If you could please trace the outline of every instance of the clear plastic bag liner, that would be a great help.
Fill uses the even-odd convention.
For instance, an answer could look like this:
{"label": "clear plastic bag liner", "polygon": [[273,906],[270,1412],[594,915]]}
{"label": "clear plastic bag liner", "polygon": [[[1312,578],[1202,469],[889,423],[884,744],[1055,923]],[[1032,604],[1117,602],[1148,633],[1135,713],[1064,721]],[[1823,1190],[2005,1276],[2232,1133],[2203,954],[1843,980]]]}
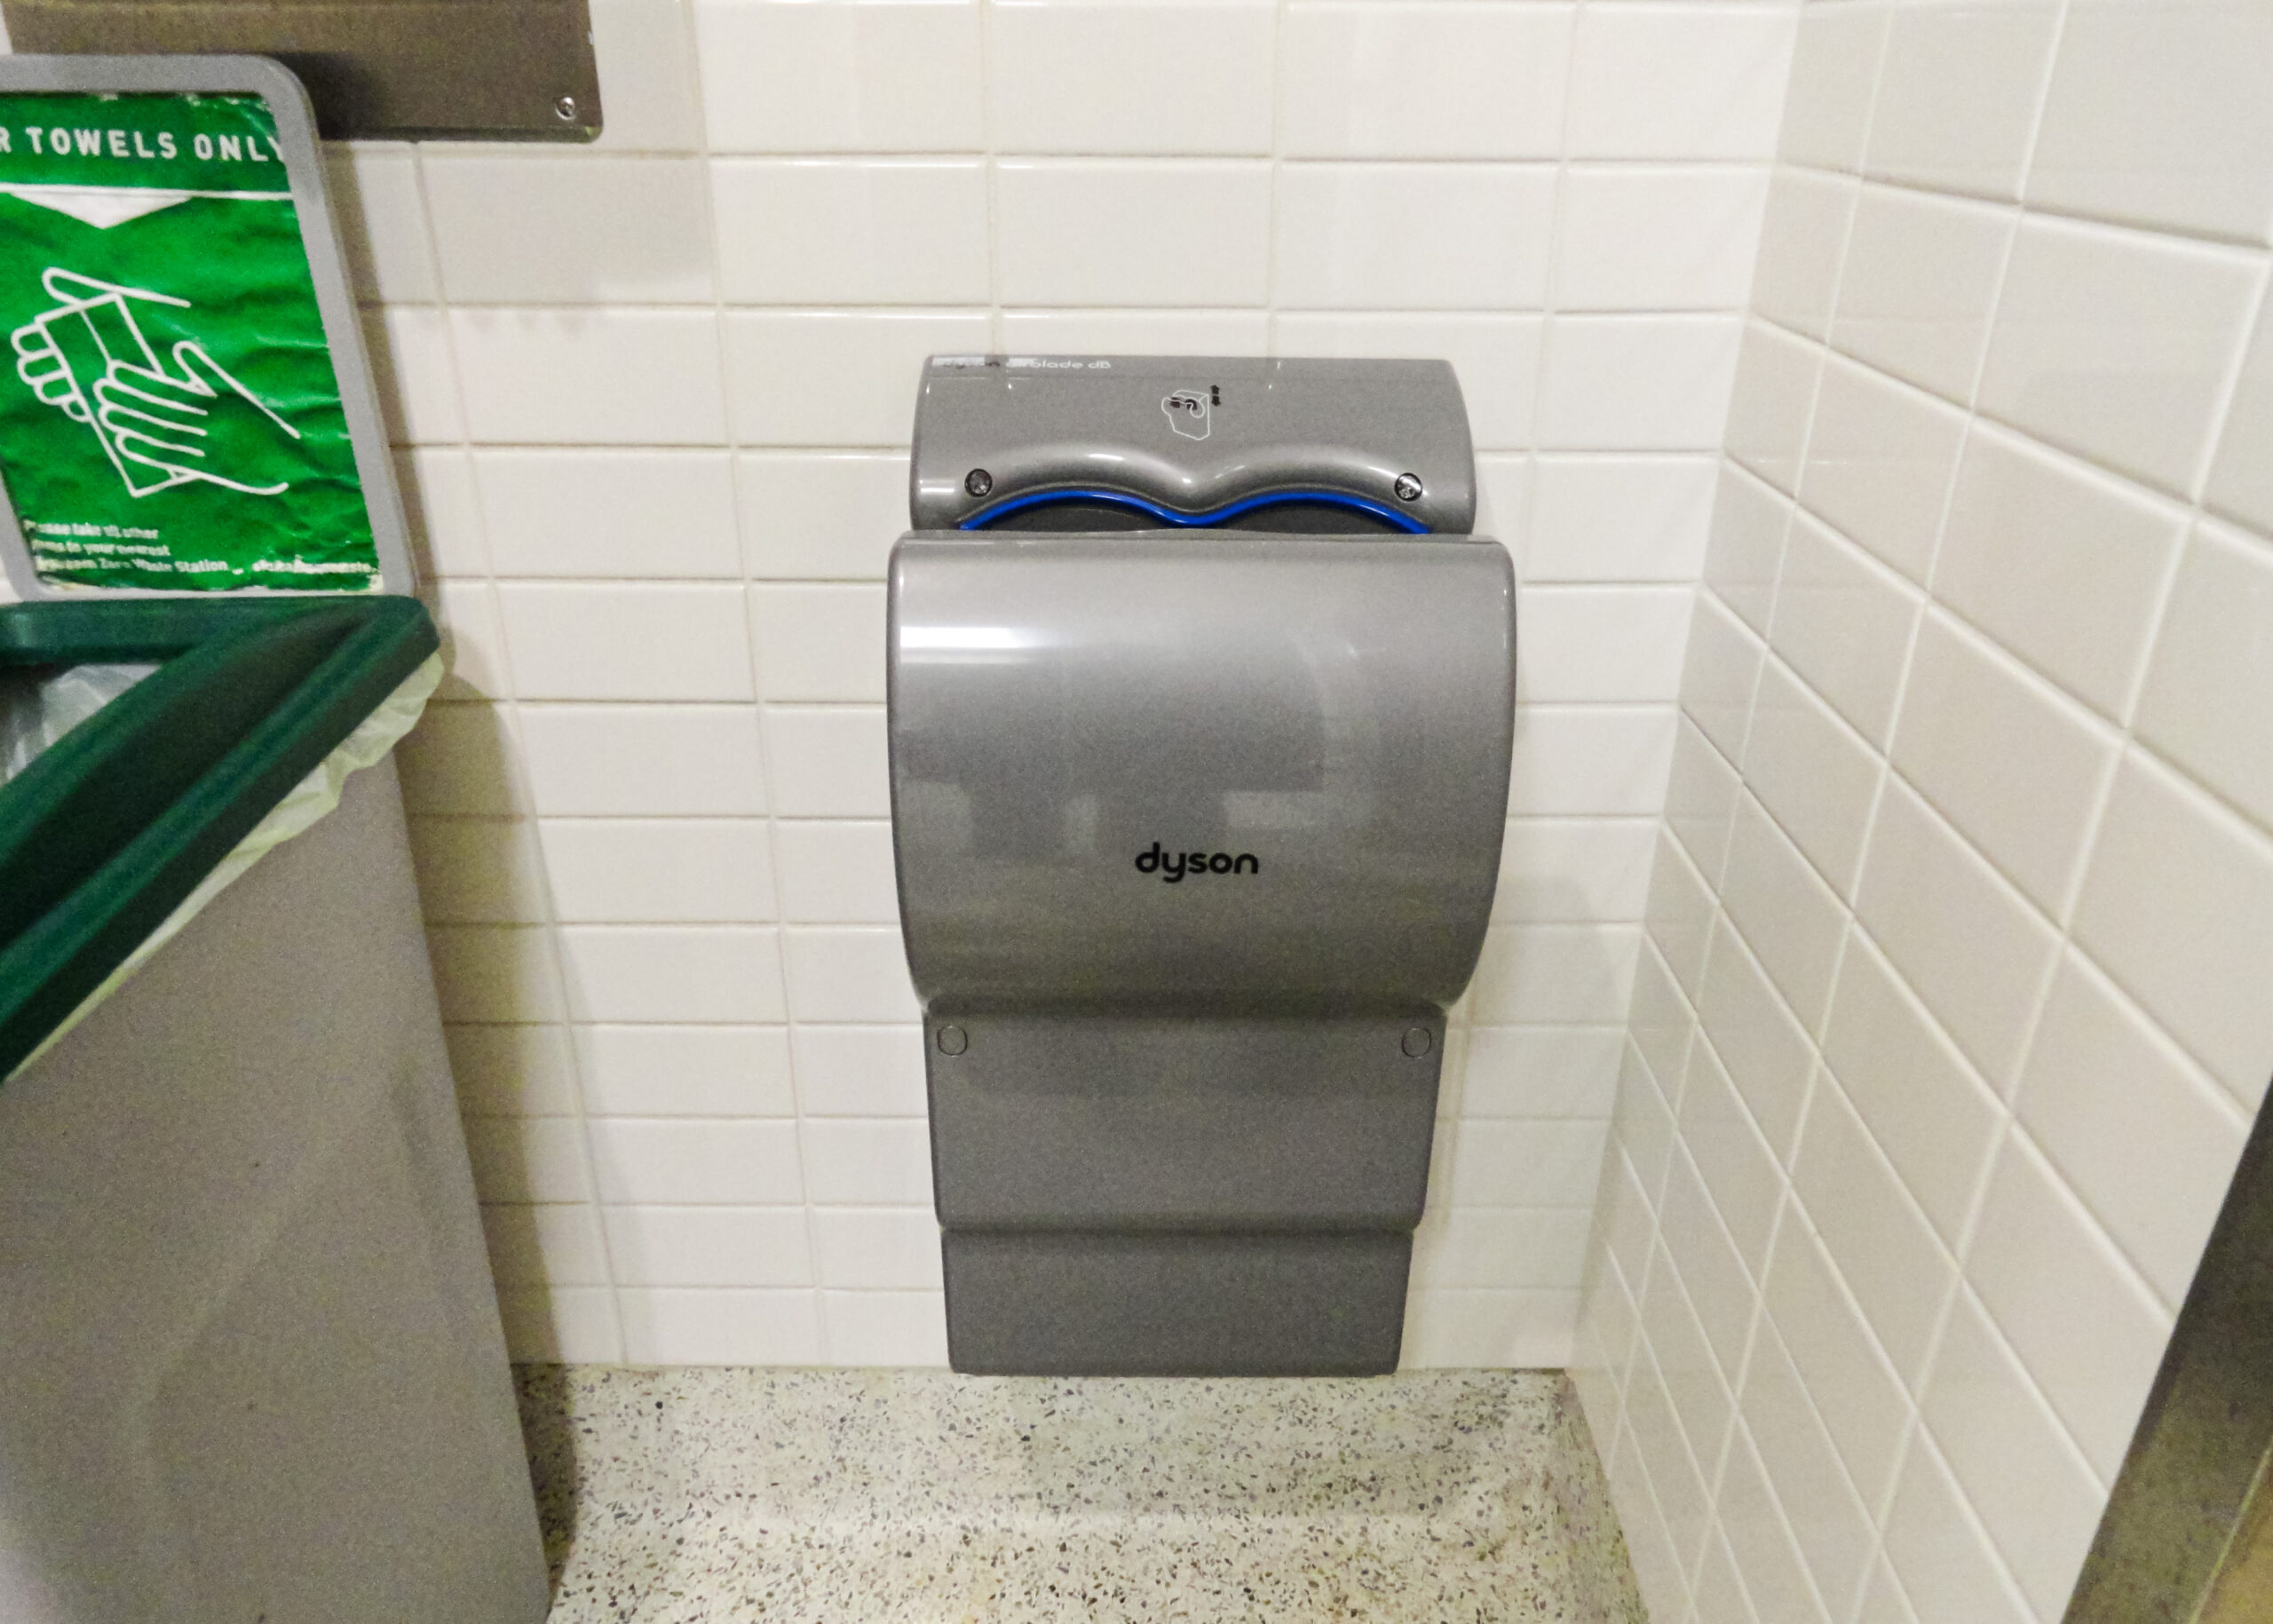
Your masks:
{"label": "clear plastic bag liner", "polygon": [[[352,772],[376,764],[412,729],[444,675],[444,661],[438,653],[416,669],[322,762],[286,795],[176,908],[17,1068],[18,1073],[38,1060],[194,919],[216,897],[267,852],[306,830],[337,808],[345,780]],[[152,668],[112,668],[146,672]]]}
{"label": "clear plastic bag liner", "polygon": [[0,784],[13,779],[68,732],[156,669],[156,664],[85,664],[54,672],[17,669],[0,675]]}

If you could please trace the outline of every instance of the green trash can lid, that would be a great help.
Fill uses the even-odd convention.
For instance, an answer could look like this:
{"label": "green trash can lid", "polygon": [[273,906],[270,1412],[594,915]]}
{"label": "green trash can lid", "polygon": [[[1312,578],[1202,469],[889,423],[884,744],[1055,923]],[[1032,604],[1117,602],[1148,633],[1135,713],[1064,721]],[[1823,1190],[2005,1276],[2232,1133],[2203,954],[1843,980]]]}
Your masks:
{"label": "green trash can lid", "polygon": [[329,210],[312,115],[300,83],[278,62],[254,57],[0,57],[0,325],[11,345],[0,360],[0,563],[24,599],[127,595],[411,592],[414,584],[394,472]]}

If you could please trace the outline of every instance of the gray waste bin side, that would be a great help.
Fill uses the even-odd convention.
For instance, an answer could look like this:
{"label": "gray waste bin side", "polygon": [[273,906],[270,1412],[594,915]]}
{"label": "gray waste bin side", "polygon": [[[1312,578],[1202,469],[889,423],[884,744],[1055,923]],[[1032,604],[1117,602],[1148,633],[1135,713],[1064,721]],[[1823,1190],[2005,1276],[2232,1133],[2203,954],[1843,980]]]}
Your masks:
{"label": "gray waste bin side", "polygon": [[27,1624],[535,1624],[548,1612],[546,1567],[427,955],[394,768],[391,759],[349,777],[337,811],[263,858],[52,1049],[0,1088],[0,1617]]}

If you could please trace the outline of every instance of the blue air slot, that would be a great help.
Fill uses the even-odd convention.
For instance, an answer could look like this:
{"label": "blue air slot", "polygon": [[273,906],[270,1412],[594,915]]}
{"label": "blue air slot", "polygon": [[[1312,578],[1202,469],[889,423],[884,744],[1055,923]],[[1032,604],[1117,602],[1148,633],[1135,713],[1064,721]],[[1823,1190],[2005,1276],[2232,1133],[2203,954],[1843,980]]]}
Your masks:
{"label": "blue air slot", "polygon": [[1290,490],[1257,495],[1197,513],[1186,513],[1128,493],[1105,489],[1057,489],[1011,497],[981,509],[959,523],[962,530],[982,529],[1016,512],[1043,505],[1080,502],[1107,503],[1146,514],[1170,527],[1211,528],[1259,509],[1293,503],[1323,503],[1363,512],[1412,535],[1430,534],[1428,527],[1385,504],[1341,492],[1320,490]]}

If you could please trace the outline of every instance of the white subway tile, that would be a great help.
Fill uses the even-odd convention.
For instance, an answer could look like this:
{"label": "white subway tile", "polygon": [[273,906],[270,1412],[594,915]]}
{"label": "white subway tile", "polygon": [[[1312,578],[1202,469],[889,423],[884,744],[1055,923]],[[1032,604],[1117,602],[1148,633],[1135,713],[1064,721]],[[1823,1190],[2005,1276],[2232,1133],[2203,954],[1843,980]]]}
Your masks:
{"label": "white subway tile", "polygon": [[569,1010],[579,1021],[777,1023],[785,1018],[776,932],[772,930],[736,927],[578,925],[558,931]]}
{"label": "white subway tile", "polygon": [[1893,750],[1893,762],[1907,780],[2051,915],[2062,915],[2080,863],[2091,819],[2115,763],[2120,737],[2084,709],[1936,612],[1922,627]]}
{"label": "white subway tile", "polygon": [[601,1200],[614,1204],[767,1206],[794,1204],[806,1199],[799,1165],[797,1125],[786,1121],[601,1118],[587,1125]]}
{"label": "white subway tile", "polygon": [[1625,1156],[1613,1145],[1603,1171],[1601,1204],[1606,1261],[1611,1272],[1630,1270],[1638,1277],[1646,1267],[1648,1250],[1655,1232],[1655,1217],[1648,1197],[1643,1194],[1638,1175]]}
{"label": "white subway tile", "polygon": [[774,811],[782,817],[888,818],[891,809],[885,714],[882,707],[831,706],[809,708],[768,706],[765,714],[765,730],[775,780]]}
{"label": "white subway tile", "polygon": [[393,306],[362,313],[365,350],[389,440],[394,445],[447,443],[463,440],[465,431],[460,402],[458,376],[446,313],[430,308]]}
{"label": "white subway tile", "polygon": [[611,1364],[623,1358],[614,1290],[604,1287],[514,1287],[499,1289],[497,1298],[509,1356],[514,1362]]}
{"label": "white subway tile", "polygon": [[813,1284],[813,1271],[808,1254],[805,1210],[803,1207],[665,1206],[648,1205],[604,1208],[609,1248],[619,1284],[628,1287],[801,1287]]}
{"label": "white subway tile", "polygon": [[1809,1571],[1835,1617],[1845,1617],[1857,1594],[1876,1540],[1873,1526],[1774,1326],[1763,1321],[1754,1338],[1741,1399],[1743,1415],[1770,1481],[1776,1485]]}
{"label": "white subway tile", "polygon": [[900,935],[897,929],[796,927],[788,931],[787,955],[790,1006],[798,1021],[866,1023],[911,1021],[921,1012],[909,978]]}
{"label": "white subway tile", "polygon": [[782,917],[796,923],[895,923],[899,917],[897,883],[889,822],[860,820],[783,820],[774,825]]}
{"label": "white subway tile", "polygon": [[1843,253],[1860,186],[1852,179],[1778,167],[1767,194],[1764,219],[1758,234],[1750,292],[1753,313],[1819,341],[1827,337]]}
{"label": "white subway tile", "polygon": [[1761,246],[1766,177],[1756,168],[1637,168],[1572,165],[1564,179],[1554,284],[1557,309],[1611,311],[1742,309],[1752,282],[1754,250]]}
{"label": "white subway tile", "polygon": [[414,817],[408,822],[412,857],[416,872],[423,918],[436,923],[535,923],[545,919],[543,875],[531,826],[519,820]]}
{"label": "white subway tile", "polygon": [[1593,1217],[1590,1207],[1564,1208],[1451,1208],[1428,1216],[1416,1240],[1415,1279],[1426,1287],[1576,1289]]}
{"label": "white subway tile", "polygon": [[1216,356],[1263,356],[1270,351],[1270,313],[1261,309],[1217,311],[1158,309],[1112,311],[1081,310],[1009,310],[1001,318],[1006,349],[1026,354],[1179,354]]}
{"label": "white subway tile", "polygon": [[1787,495],[1797,488],[1810,422],[1824,358],[1821,347],[1762,321],[1751,321],[1745,326],[1727,416],[1725,448],[1737,463]]}
{"label": "white subway tile", "polygon": [[446,147],[428,147],[420,159],[445,298],[451,303],[517,305],[637,305],[707,304],[715,297],[709,213],[703,165],[692,158],[634,158],[524,152],[504,156],[451,154]]}
{"label": "white subway tile", "polygon": [[948,1363],[944,1296],[939,1291],[825,1291],[820,1294],[832,1363],[850,1367],[943,1367]]}
{"label": "white subway tile", "polygon": [[1588,1207],[1593,1200],[1603,1163],[1608,1125],[1599,1121],[1478,1120],[1460,1122],[1448,1185],[1449,1199],[1455,1207],[1519,1206],[1536,1207]]}
{"label": "white subway tile", "polygon": [[908,524],[908,459],[905,454],[763,453],[736,457],[736,477],[747,569],[754,579],[883,579],[890,549]]}
{"label": "white subway tile", "polygon": [[1722,463],[1704,567],[1704,582],[1723,602],[1758,634],[1767,634],[1793,507],[1786,498],[1756,476],[1730,460]]}
{"label": "white subway tile", "polygon": [[[984,313],[923,312],[743,312],[731,313],[725,319],[725,361],[734,430],[742,441],[759,445],[843,447],[905,445],[910,437],[923,362],[931,353],[984,352],[988,346],[988,323]],[[746,491],[745,504],[759,498]]]}
{"label": "white subway tile", "polygon": [[1542,324],[1538,316],[1469,313],[1286,313],[1272,317],[1273,346],[1277,354],[1354,357],[1435,356],[1452,361],[1467,406],[1475,445],[1480,451],[1530,448]]}
{"label": "white subway tile", "polygon": [[582,311],[460,307],[450,312],[450,334],[463,377],[467,433],[477,442],[536,444],[708,445],[723,442],[725,432],[716,317],[708,311],[603,309]]}
{"label": "white subway tile", "polygon": [[[1622,1064],[1612,1129],[1613,1146],[1631,1169],[1642,1191],[1652,1200],[1662,1188],[1675,1139],[1675,1125],[1671,1102],[1678,1097],[1682,1081],[1678,1073],[1669,1073],[1663,1089],[1648,1073],[1636,1048],[1628,1046]],[[1641,1256],[1647,1245],[1648,1224],[1639,1222],[1640,1240],[1621,1232],[1612,1235],[1621,1252],[1639,1275],[1642,1266]]]}
{"label": "white subway tile", "polygon": [[443,1020],[451,1023],[554,1023],[566,1018],[566,1010],[550,933],[542,927],[512,925],[430,925],[425,931]]}
{"label": "white subway tile", "polygon": [[2273,107],[2263,94],[2262,67],[2273,55],[2273,17],[2247,4],[2142,4],[2134,0],[2095,0],[2069,8],[2030,168],[2029,199],[2070,211],[2263,242],[2273,221]]}
{"label": "white subway tile", "polygon": [[2260,533],[2273,533],[2273,455],[2266,449],[2273,441],[2273,322],[2260,312],[2254,337],[2232,397],[2209,483],[2208,501],[2218,509],[2253,524]]}
{"label": "white subway tile", "polygon": [[2057,943],[2052,931],[2016,890],[1897,778],[1890,778],[1882,797],[1857,897],[1858,915],[1880,947],[1992,1086],[2001,1091],[2010,1084],[2023,1037],[2051,967]]}
{"label": "white subway tile", "polygon": [[1774,151],[1797,17],[1786,11],[1623,4],[1584,9],[1577,32],[1564,132],[1565,152],[1577,157],[1765,158]]}
{"label": "white subway tile", "polygon": [[807,1366],[820,1362],[821,1345],[814,1292],[800,1289],[626,1288],[617,1294],[622,1305],[625,1359],[636,1365]]}
{"label": "white subway tile", "polygon": [[808,1119],[801,1125],[807,1200],[817,1205],[870,1206],[899,1203],[928,1208],[932,1200],[929,1128],[922,1120]]}
{"label": "white subway tile", "polygon": [[2204,244],[2031,216],[2015,243],[1979,393],[1982,410],[2054,443],[2180,493],[2191,492],[2205,471],[2218,406],[2257,296],[2263,267],[2255,257]]}
{"label": "white subway tile", "polygon": [[1717,448],[1729,416],[1742,328],[1738,317],[1716,315],[1576,315],[1549,320],[1540,386],[1539,439],[1542,448],[1563,449],[1702,451]]}
{"label": "white subway tile", "polygon": [[2168,1306],[2179,1304],[2187,1291],[2241,1152],[2247,1121],[2240,1112],[2126,997],[2079,955],[2070,954],[2061,968],[2030,1051],[2016,1105],[2029,1132]]}
{"label": "white subway tile", "polygon": [[994,147],[1009,153],[1263,154],[1271,151],[1273,8],[1256,0],[1172,0],[1061,4],[1011,0],[991,8],[988,77]]}
{"label": "white subway tile", "polygon": [[885,594],[883,587],[863,584],[781,584],[750,588],[751,633],[757,657],[760,685],[768,701],[883,701],[885,696]]}
{"label": "white subway tile", "polygon": [[1801,1224],[1790,1224],[1781,1231],[1765,1286],[1766,1310],[1857,1492],[1867,1506],[1878,1505],[1893,1480],[1913,1413],[1909,1396],[1844,1287],[1838,1270]]}
{"label": "white subway tile", "polygon": [[1645,931],[1685,992],[1697,996],[1716,911],[1715,892],[1669,833],[1659,839],[1645,912]]}
{"label": "white subway tile", "polygon": [[2060,8],[2050,0],[2026,0],[2022,4],[1987,7],[1967,4],[1912,4],[1893,8],[1864,166],[1867,172],[1925,187],[2008,199],[2016,197],[2039,98],[2050,61]]}
{"label": "white subway tile", "polygon": [[2180,545],[2183,515],[2130,487],[1991,430],[1970,437],[1961,461],[1933,584],[1936,595],[2064,686],[2108,715],[2119,717],[2129,701],[2146,649],[2163,583]]}
{"label": "white subway tile", "polygon": [[566,1028],[556,1025],[453,1025],[444,1028],[460,1111],[466,1115],[570,1115],[576,1110],[576,1067]]}
{"label": "white subway tile", "polygon": [[1834,170],[1854,170],[1860,165],[1888,28],[1889,11],[1883,8],[1829,6],[1803,9],[1799,23],[1778,153],[1786,162]]}
{"label": "white subway tile", "polygon": [[1693,594],[1687,586],[1540,586],[1526,590],[1522,605],[1524,654],[1517,673],[1519,698],[1532,702],[1671,702],[1679,690]]}
{"label": "white subway tile", "polygon": [[1871,743],[1882,748],[1892,723],[1897,693],[1921,602],[1915,590],[1805,513],[1796,516],[1787,543],[1770,638],[1770,646]]}
{"label": "white subway tile", "polygon": [[464,1129],[475,1186],[482,1200],[491,1203],[577,1203],[590,1201],[592,1193],[582,1126],[572,1117],[503,1118],[466,1118]]}
{"label": "white subway tile", "polygon": [[1825,1040],[1825,1057],[1841,1086],[1901,1176],[1902,1183],[1953,1248],[1960,1238],[2002,1120],[2000,1105],[1870,941],[1857,934],[1849,943]]}
{"label": "white subway tile", "polygon": [[1780,662],[1770,659],[1764,666],[1745,754],[1745,776],[1751,792],[1838,893],[1850,896],[1881,773],[1880,757]]}
{"label": "white subway tile", "polygon": [[511,685],[506,669],[495,597],[488,582],[478,580],[446,580],[431,583],[428,589],[446,672],[437,695],[447,701],[483,701],[507,697]]}
{"label": "white subway tile", "polygon": [[1722,890],[1724,907],[1804,1027],[1816,1029],[1829,995],[1846,916],[1839,899],[1792,842],[1749,795],[1740,799]]}
{"label": "white subway tile", "polygon": [[1794,1541],[1790,1523],[1772,1491],[1741,1419],[1734,1428],[1715,1510],[1760,1624],[1826,1624],[1827,1618]]}
{"label": "white subway tile", "polygon": [[1685,661],[1679,692],[1682,714],[1732,762],[1742,758],[1763,654],[1762,644],[1712,593],[1698,597],[1685,650]]}
{"label": "white subway tile", "polygon": [[[1639,1532],[1628,1540],[1628,1557],[1643,1607],[1655,1616],[1687,1618],[1691,1601],[1684,1577],[1685,1555],[1674,1547],[1668,1525],[1642,1461],[1629,1425],[1621,1425],[1612,1446],[1604,1449],[1606,1475],[1612,1501],[1632,1508],[1627,1518]],[[1649,1377],[1646,1354],[1636,1351],[1635,1373],[1629,1381],[1628,1416],[1633,1407],[1632,1390]]]}
{"label": "white subway tile", "polygon": [[1883,1553],[1873,1566],[1856,1617],[1856,1624],[1920,1624]]}
{"label": "white subway tile", "polygon": [[2253,1107],[2261,1099],[2273,1067],[2273,1006],[2261,995],[2261,971],[2273,958],[2273,842],[2173,773],[2134,750],[2122,765],[2088,864],[2075,922],[2076,939],[2245,1105]]}
{"label": "white subway tile", "polygon": [[1456,158],[1557,157],[1574,6],[1558,4],[1510,8],[1440,4],[1303,4],[1286,7],[1282,27],[1281,150],[1297,157]]}
{"label": "white subway tile", "polygon": [[[1914,1390],[1922,1382],[1932,1340],[1957,1278],[1956,1264],[1935,1234],[1897,1168],[1889,1161],[1838,1085],[1827,1076],[1819,1079],[1794,1169],[1794,1188],[1804,1205],[1804,1223],[1820,1240],[1898,1375]],[[1785,1233],[1794,1233],[1803,1221],[1797,1215],[1787,1218]],[[1982,1153],[1976,1152],[1971,1166],[1978,1171]],[[1957,1145],[1960,1158],[1971,1147]]]}
{"label": "white subway tile", "polygon": [[924,1116],[926,1109],[924,1040],[922,1027],[911,1024],[883,1026],[802,1026],[793,1029],[792,1039],[801,1106],[807,1116]]}
{"label": "white subway tile", "polygon": [[1556,582],[1692,582],[1701,570],[1713,511],[1715,472],[1714,460],[1700,456],[1556,456],[1539,458],[1532,475],[1532,511],[1522,573],[1526,584]]}
{"label": "white subway tile", "polygon": [[1568,1362],[1577,1311],[1577,1293],[1564,1290],[1501,1290],[1442,1289],[1414,1292],[1409,1304],[1400,1368],[1472,1368],[1482,1367],[1560,1367],[1554,1361]]}
{"label": "white subway tile", "polygon": [[503,576],[701,577],[735,578],[740,573],[731,466],[723,453],[585,449],[578,450],[483,450],[471,458],[495,572]]}
{"label": "white subway tile", "polygon": [[548,583],[514,582],[496,588],[518,693],[524,699],[653,701],[747,701],[754,696],[742,590],[727,585],[669,585],[645,582]]}
{"label": "white subway tile", "polygon": [[639,1116],[783,1117],[796,1113],[788,1032],[780,1026],[722,1026],[583,1025],[575,1028],[575,1049],[587,1109],[596,1115]]}
{"label": "white subway tile", "polygon": [[[1648,1323],[1645,1303],[1644,1344],[1636,1353],[1627,1396],[1626,1425],[1653,1491],[1661,1535],[1677,1571],[1654,1586],[1646,1575],[1651,1563],[1636,1557],[1636,1577],[1645,1587],[1645,1597],[1657,1601],[1661,1616],[1687,1616],[1679,1608],[1667,1609],[1662,1596],[1674,1584],[1685,1595],[1687,1574],[1702,1543],[1710,1516],[1710,1492],[1675,1416],[1664,1379],[1646,1345]],[[1645,1551],[1652,1541],[1645,1538],[1640,1548]]]}
{"label": "white subway tile", "polygon": [[1952,401],[1968,401],[1988,335],[1990,313],[2014,224],[2009,210],[1873,185],[1864,188],[1852,226],[1831,337],[1839,348]]}
{"label": "white subway tile", "polygon": [[1638,820],[1604,820],[1516,819],[1505,829],[1492,916],[1503,923],[1631,922],[1643,917],[1655,843],[1655,825]]}
{"label": "white subway tile", "polygon": [[1693,725],[1684,720],[1677,735],[1667,794],[1666,816],[1668,824],[1702,874],[1716,884],[1724,864],[1741,780],[1734,768]]}
{"label": "white subway tile", "polygon": [[416,167],[409,148],[354,145],[331,147],[326,152],[327,181],[353,293],[359,300],[405,304],[432,301],[439,296]]}
{"label": "white subway tile", "polygon": [[774,917],[773,884],[765,825],[759,820],[716,820],[680,819],[611,820],[545,820],[540,827],[556,915],[562,923],[741,923]]}
{"label": "white subway tile", "polygon": [[1661,811],[1669,767],[1675,717],[1671,707],[1636,708],[1596,706],[1551,707],[1525,706],[1517,712],[1509,815],[1656,815]]}
{"label": "white subway tile", "polygon": [[2191,537],[2157,641],[2137,716],[2140,735],[2241,806],[2262,824],[2273,825],[2273,741],[2261,721],[2273,711],[2273,642],[2264,632],[2273,622],[2273,548],[2256,539],[2205,524]]}
{"label": "white subway tile", "polygon": [[998,287],[1003,302],[1028,305],[1234,305],[1263,304],[1268,290],[1271,169],[1266,163],[1212,160],[1113,161],[1018,160],[997,162],[994,196]]}
{"label": "white subway tile", "polygon": [[[1544,165],[1292,163],[1278,173],[1275,246],[1277,302],[1289,308],[1411,310],[1538,306],[1546,296],[1555,190],[1554,171]],[[1458,237],[1450,244],[1435,233],[1383,228],[1398,219],[1461,221]],[[1252,301],[1261,296],[1242,287],[1217,301],[1200,297],[1196,303]]]}
{"label": "white subway tile", "polygon": [[1964,416],[1936,398],[1837,356],[1826,367],[1808,441],[1808,458],[1798,495],[1805,506],[1915,582],[1926,582],[1965,430]]}
{"label": "white subway tile", "polygon": [[684,9],[675,2],[659,5],[649,0],[588,0],[605,115],[605,129],[592,147],[604,152],[693,152],[700,145],[699,106],[689,25]]}
{"label": "white subway tile", "polygon": [[1585,1118],[1607,1117],[1612,1111],[1625,1033],[1618,1026],[1483,1026],[1473,1027],[1469,1034],[1461,1105],[1466,1117]]}
{"label": "white subway tile", "polygon": [[1776,994],[1756,960],[1724,918],[1715,930],[1710,963],[1698,999],[1699,1014],[1721,1064],[1778,1161],[1788,1160],[1804,1111],[1816,1057],[1806,1034]]}
{"label": "white subway tile", "polygon": [[1680,1135],[1746,1266],[1757,1278],[1764,1268],[1784,1187],[1777,1155],[1762,1135],[1710,1043],[1691,1044],[1678,1119]]}
{"label": "white subway tile", "polygon": [[981,304],[988,299],[987,183],[982,162],[974,160],[720,161],[710,167],[711,196],[716,209],[721,296],[727,303],[760,305]]}
{"label": "white subway tile", "polygon": [[937,1290],[942,1289],[942,1258],[939,1226],[933,1212],[924,1206],[867,1208],[818,1208],[810,1212],[814,1261],[822,1285],[842,1288]]}
{"label": "white subway tile", "polygon": [[608,1262],[594,1208],[582,1202],[486,1204],[479,1211],[494,1280],[501,1286],[555,1285],[572,1287],[609,1284]]}
{"label": "white subway tile", "polygon": [[2173,1316],[2131,1269],[2103,1232],[2023,1133],[2008,1135],[1991,1181],[1966,1267],[1967,1279],[2103,1482],[2111,1482],[2119,1469],[2172,1328]]}
{"label": "white subway tile", "polygon": [[2035,1624],[2038,1618],[2016,1588],[2009,1573],[1927,1433],[1922,1430],[1914,1437],[1887,1521],[1885,1550],[1901,1583],[1922,1620],[1968,1619],[1984,1624]]}
{"label": "white subway tile", "polygon": [[489,553],[484,539],[481,505],[476,498],[471,462],[466,452],[454,448],[419,448],[393,453],[396,479],[410,533],[415,567],[422,578],[479,576],[489,573]]}
{"label": "white subway tile", "polygon": [[1662,1386],[1662,1398],[1644,1397],[1643,1412],[1654,1402],[1665,1405],[1707,1485],[1715,1473],[1734,1413],[1734,1397],[1668,1257],[1660,1248],[1650,1270],[1638,1316],[1646,1346],[1635,1354],[1638,1371],[1643,1359],[1654,1361],[1656,1380],[1650,1387]]}
{"label": "white subway tile", "polygon": [[1968,1292],[1960,1292],[1947,1325],[1924,1399],[1925,1420],[1951,1469],[2039,1617],[2056,1617],[2064,1607],[2108,1497],[2044,1399]]}
{"label": "white subway tile", "polygon": [[791,3],[782,0],[695,0],[695,35],[709,147],[713,152],[892,152],[977,151],[982,144],[980,13],[972,3]]}
{"label": "white subway tile", "polygon": [[1475,1018],[1485,1022],[1601,1023],[1622,1018],[1628,1003],[1640,931],[1631,925],[1525,925],[1499,926],[1489,930],[1472,985],[1471,1010]]}
{"label": "white subway tile", "polygon": [[756,711],[753,705],[530,705],[520,710],[535,809],[550,816],[710,816],[755,814],[765,810]]}

